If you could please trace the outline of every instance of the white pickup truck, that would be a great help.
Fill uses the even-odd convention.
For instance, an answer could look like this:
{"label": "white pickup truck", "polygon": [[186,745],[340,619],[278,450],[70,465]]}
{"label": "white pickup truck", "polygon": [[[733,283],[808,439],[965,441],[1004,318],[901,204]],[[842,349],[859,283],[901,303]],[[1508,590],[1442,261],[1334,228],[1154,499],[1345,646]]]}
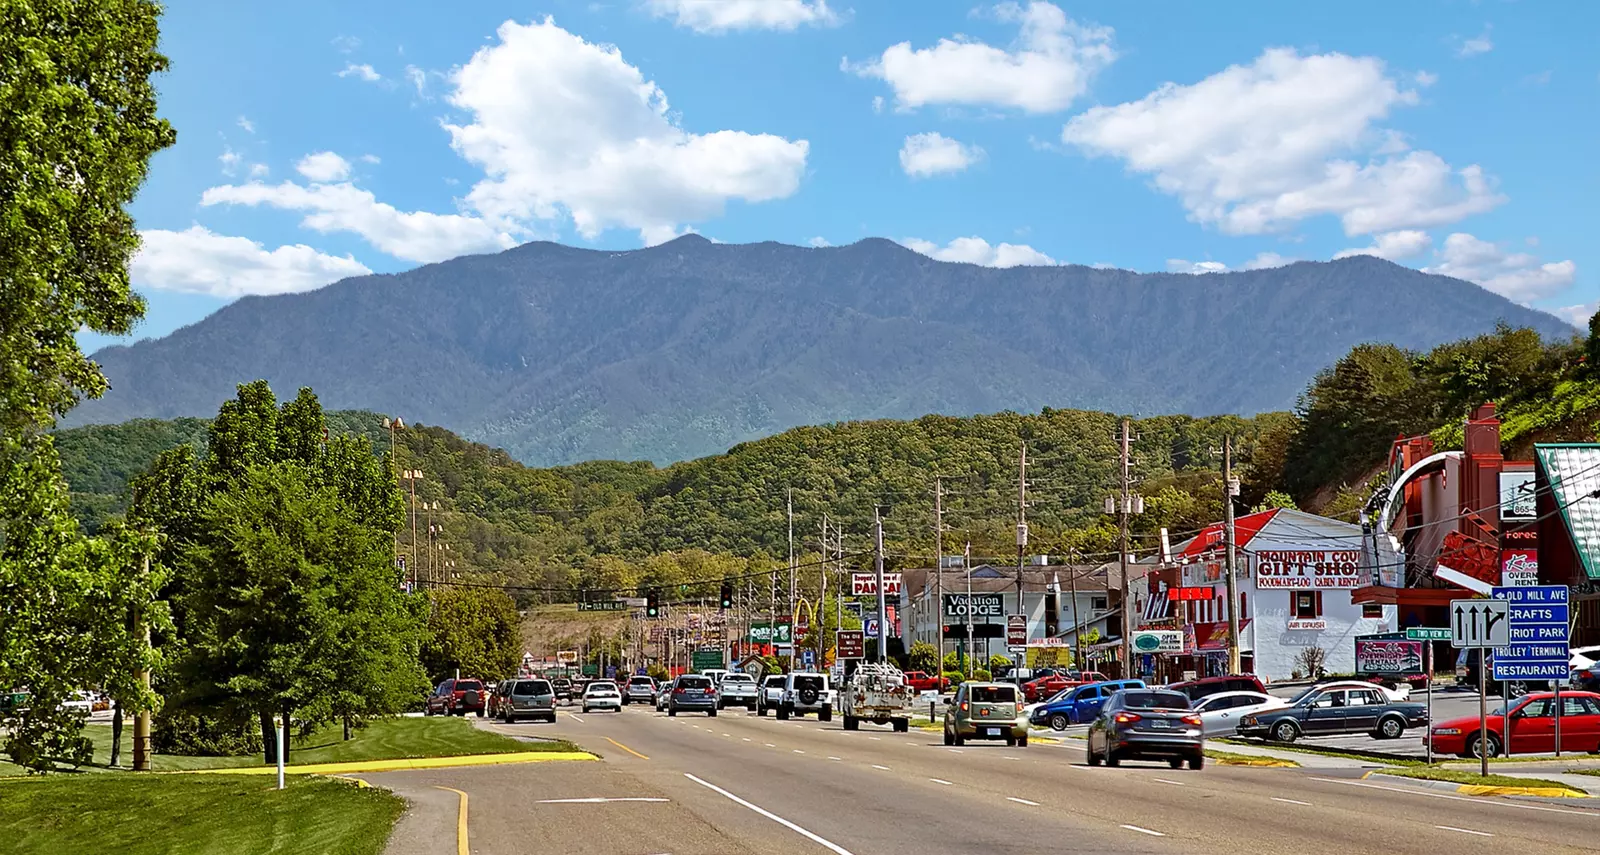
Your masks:
{"label": "white pickup truck", "polygon": [[841,693],[844,730],[858,730],[862,720],[880,724],[892,723],[895,732],[907,732],[917,693],[906,681],[903,673],[889,664],[865,663],[857,668]]}

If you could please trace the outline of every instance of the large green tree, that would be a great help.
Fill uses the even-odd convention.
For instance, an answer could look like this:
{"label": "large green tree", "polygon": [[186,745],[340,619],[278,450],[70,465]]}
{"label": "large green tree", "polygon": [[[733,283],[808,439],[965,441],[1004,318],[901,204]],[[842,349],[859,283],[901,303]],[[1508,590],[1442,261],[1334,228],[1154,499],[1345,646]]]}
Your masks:
{"label": "large green tree", "polygon": [[508,595],[498,589],[469,587],[445,587],[428,592],[431,608],[428,623],[428,638],[423,649],[424,662],[431,678],[437,681],[454,676],[458,669],[462,677],[496,679],[513,674],[520,659],[519,616],[514,603]]}

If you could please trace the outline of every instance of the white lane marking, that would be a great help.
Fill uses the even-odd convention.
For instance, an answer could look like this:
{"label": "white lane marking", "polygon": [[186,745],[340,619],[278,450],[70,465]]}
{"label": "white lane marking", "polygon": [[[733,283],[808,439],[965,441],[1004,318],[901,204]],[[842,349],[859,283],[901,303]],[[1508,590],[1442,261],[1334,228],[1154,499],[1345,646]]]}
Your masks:
{"label": "white lane marking", "polygon": [[1435,828],[1442,830],[1446,830],[1473,835],[1487,837],[1495,836],[1490,833],[1450,826],[1436,825]]}
{"label": "white lane marking", "polygon": [[870,736],[869,739],[875,741],[881,741],[881,737],[874,736]]}
{"label": "white lane marking", "polygon": [[641,802],[658,803],[669,802],[667,798],[643,797],[589,797],[585,798],[554,799],[539,800],[535,803],[546,804],[593,804],[617,802]]}
{"label": "white lane marking", "polygon": [[854,855],[850,851],[794,823],[731,793],[692,774],[684,773],[687,778],[723,796],[736,803],[788,828],[839,855]]}
{"label": "white lane marking", "polygon": [[1485,800],[1479,797],[1464,797],[1407,788],[1393,787],[1353,780],[1312,777],[1314,781],[1349,785],[1419,796],[1466,802],[1489,806],[1566,814],[1594,818],[1600,817],[1600,813],[1584,810],[1577,810],[1519,803],[1508,801]]}
{"label": "white lane marking", "polygon": [[1017,803],[1032,806],[1040,806],[1040,803],[1016,797],[1007,797],[1007,800]]}
{"label": "white lane marking", "polygon": [[1154,780],[1161,783],[1179,786],[1186,786],[1182,782],[1165,779],[1156,778],[1152,780]]}
{"label": "white lane marking", "polygon": [[962,751],[964,750],[951,748],[952,749],[946,749],[948,750],[952,753],[965,753]]}
{"label": "white lane marking", "polygon": [[936,783],[947,786],[953,786],[952,782],[946,780],[935,778],[930,778],[929,780]]}
{"label": "white lane marking", "polygon": [[1164,833],[1128,824],[1122,824],[1121,828],[1152,836],[1157,836],[1159,837],[1166,836]]}
{"label": "white lane marking", "polygon": [[793,749],[793,753],[798,754],[802,754],[802,755],[806,753],[805,751],[798,749]]}
{"label": "white lane marking", "polygon": [[578,722],[582,723],[584,720],[576,714],[568,713],[566,716]]}
{"label": "white lane marking", "polygon": [[1312,803],[1286,798],[1272,797],[1271,800],[1279,802],[1299,805],[1304,806],[1312,806]]}
{"label": "white lane marking", "polygon": [[1015,761],[1020,760],[1020,758],[1013,756],[1006,756],[1002,759]]}
{"label": "white lane marking", "polygon": [[840,761],[841,759],[840,757],[834,756],[830,756],[827,758],[831,761]]}
{"label": "white lane marking", "polygon": [[749,738],[747,737],[741,740],[745,742],[749,742],[753,741]]}
{"label": "white lane marking", "polygon": [[730,737],[731,739],[731,733],[725,732],[721,734],[726,737]]}
{"label": "white lane marking", "polygon": [[874,764],[873,763],[872,768],[885,771],[889,771],[891,768],[886,766]]}

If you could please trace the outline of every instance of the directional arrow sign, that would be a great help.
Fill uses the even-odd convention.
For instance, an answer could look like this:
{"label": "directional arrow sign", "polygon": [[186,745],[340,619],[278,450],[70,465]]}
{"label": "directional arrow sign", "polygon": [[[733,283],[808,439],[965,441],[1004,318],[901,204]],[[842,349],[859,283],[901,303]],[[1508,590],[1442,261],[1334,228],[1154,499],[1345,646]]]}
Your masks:
{"label": "directional arrow sign", "polygon": [[1452,603],[1451,617],[1452,645],[1457,648],[1503,647],[1510,643],[1510,625],[1508,617],[1508,603],[1503,600],[1475,600],[1458,600]]}

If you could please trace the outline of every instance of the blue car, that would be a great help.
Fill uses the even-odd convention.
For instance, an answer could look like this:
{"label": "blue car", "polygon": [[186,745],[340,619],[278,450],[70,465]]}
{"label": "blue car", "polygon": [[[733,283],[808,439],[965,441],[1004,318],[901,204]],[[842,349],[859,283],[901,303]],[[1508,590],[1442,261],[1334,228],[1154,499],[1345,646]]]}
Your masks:
{"label": "blue car", "polygon": [[1142,689],[1148,686],[1141,680],[1114,680],[1087,684],[1065,690],[1035,708],[1030,715],[1030,724],[1036,726],[1049,725],[1053,730],[1062,731],[1071,725],[1091,722],[1098,716],[1106,700],[1115,692],[1125,689]]}

